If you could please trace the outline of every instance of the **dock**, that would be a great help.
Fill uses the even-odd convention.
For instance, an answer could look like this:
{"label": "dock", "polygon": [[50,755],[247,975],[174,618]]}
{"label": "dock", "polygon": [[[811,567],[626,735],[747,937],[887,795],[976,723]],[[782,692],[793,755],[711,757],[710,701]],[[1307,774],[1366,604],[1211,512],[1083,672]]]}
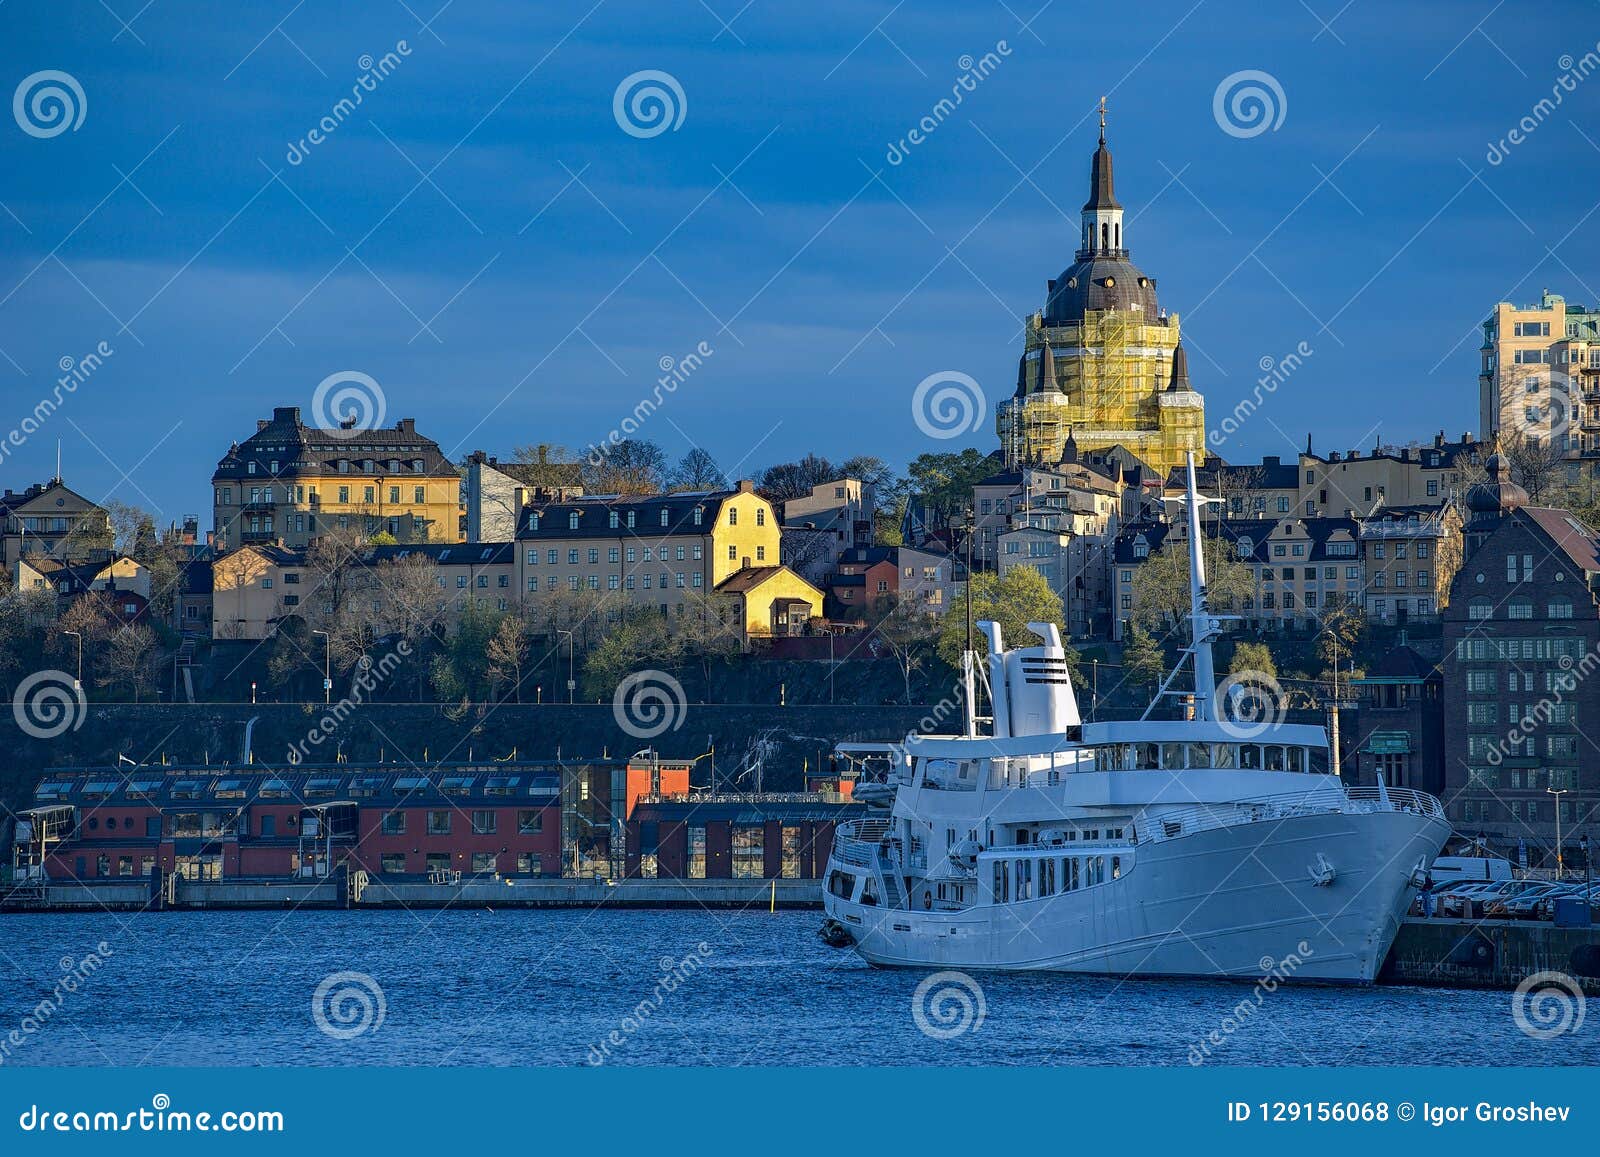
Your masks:
{"label": "dock", "polygon": [[1502,989],[1515,989],[1525,978],[1540,972],[1560,972],[1572,978],[1587,992],[1600,995],[1600,927],[1558,927],[1546,921],[1405,917],[1379,977],[1379,984]]}
{"label": "dock", "polygon": [[0,896],[0,912],[153,911],[285,909],[327,909],[568,908],[769,910],[822,908],[821,881],[814,879],[628,879],[612,881],[597,879],[463,877],[441,882],[372,880],[355,873],[314,880],[258,880],[197,881],[171,876],[164,880],[56,881]]}

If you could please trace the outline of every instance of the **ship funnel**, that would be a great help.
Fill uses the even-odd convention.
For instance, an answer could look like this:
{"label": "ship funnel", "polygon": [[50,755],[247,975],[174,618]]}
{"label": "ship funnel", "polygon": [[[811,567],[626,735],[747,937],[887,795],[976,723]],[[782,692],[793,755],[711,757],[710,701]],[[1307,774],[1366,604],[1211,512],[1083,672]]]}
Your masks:
{"label": "ship funnel", "polygon": [[1005,673],[1010,735],[1017,736],[1060,734],[1079,725],[1081,720],[1058,627],[1052,622],[1030,622],[1027,629],[1042,640],[1042,645],[1015,649],[1005,655]]}
{"label": "ship funnel", "polygon": [[1006,738],[1011,736],[1006,665],[1006,656],[1000,624],[990,621],[980,621],[975,625],[988,642],[987,668],[993,717],[993,738]]}

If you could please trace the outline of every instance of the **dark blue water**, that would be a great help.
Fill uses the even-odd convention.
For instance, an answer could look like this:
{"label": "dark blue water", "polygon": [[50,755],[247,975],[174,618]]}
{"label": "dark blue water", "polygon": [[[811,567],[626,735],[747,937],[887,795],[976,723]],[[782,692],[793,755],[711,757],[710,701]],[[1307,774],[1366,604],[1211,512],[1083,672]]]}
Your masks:
{"label": "dark blue water", "polygon": [[[1241,1001],[1254,1002],[1249,985],[982,974],[983,1020],[952,1039],[935,1039],[918,1029],[911,1002],[924,973],[876,970],[815,940],[820,913],[600,912],[228,913],[23,915],[0,918],[0,1062],[16,1065],[565,1065],[590,1063],[698,1065],[858,1064],[1186,1065],[1205,1036],[1231,1023],[1210,1063],[1256,1065],[1422,1064],[1485,1065],[1600,1064],[1600,1008],[1578,1030],[1551,1041],[1532,1040],[1513,1023],[1510,993],[1401,988],[1282,988],[1265,996],[1253,1014],[1228,1021]],[[371,993],[366,1030],[342,1040],[320,1029],[312,999],[323,979],[340,972],[364,973],[382,991],[382,1021]],[[352,1033],[364,1023],[359,1001],[324,1002],[324,1020],[335,1032]],[[57,983],[103,940],[111,951],[98,969],[67,993]],[[39,1024],[35,1008],[60,992],[59,1008]]]}

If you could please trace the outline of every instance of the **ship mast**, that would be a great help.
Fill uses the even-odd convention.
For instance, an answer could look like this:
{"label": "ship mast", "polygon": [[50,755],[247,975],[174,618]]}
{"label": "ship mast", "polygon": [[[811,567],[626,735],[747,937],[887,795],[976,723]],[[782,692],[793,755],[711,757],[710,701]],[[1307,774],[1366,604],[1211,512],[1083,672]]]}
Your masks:
{"label": "ship mast", "polygon": [[1203,499],[1198,492],[1193,451],[1186,451],[1187,487],[1185,499],[1187,507],[1190,562],[1191,630],[1195,685],[1194,716],[1196,720],[1212,720],[1216,682],[1211,641],[1218,632],[1219,622],[1206,609],[1206,583],[1200,513],[1201,503],[1218,501],[1214,499]]}

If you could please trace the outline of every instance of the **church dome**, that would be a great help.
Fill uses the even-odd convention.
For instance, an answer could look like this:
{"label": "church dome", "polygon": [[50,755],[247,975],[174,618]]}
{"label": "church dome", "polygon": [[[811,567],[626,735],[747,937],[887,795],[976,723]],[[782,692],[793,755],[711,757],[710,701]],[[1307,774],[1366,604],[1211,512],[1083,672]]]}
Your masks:
{"label": "church dome", "polygon": [[1082,320],[1086,311],[1141,309],[1147,319],[1153,320],[1160,315],[1154,279],[1146,276],[1140,269],[1124,257],[1080,252],[1076,261],[1051,284],[1044,315],[1045,325],[1058,325]]}

